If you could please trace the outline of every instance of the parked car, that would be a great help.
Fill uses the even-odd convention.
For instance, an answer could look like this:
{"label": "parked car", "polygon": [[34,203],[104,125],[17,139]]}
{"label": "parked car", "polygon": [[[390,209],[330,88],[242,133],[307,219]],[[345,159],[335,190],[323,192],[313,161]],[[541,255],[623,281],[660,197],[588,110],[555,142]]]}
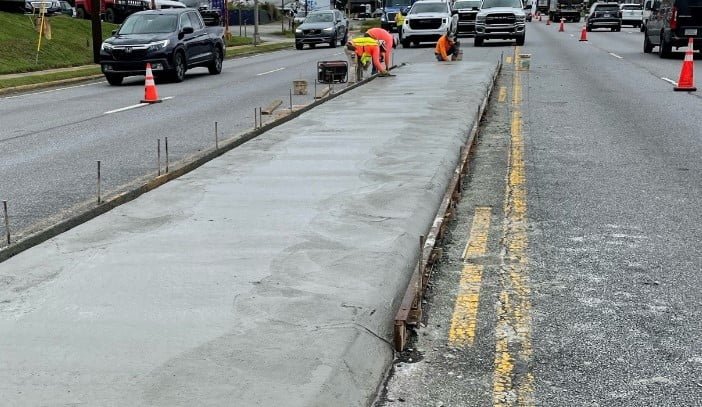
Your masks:
{"label": "parked car", "polygon": [[642,33],[645,29],[645,26],[647,21],[650,17],[651,13],[651,8],[653,4],[654,0],[645,0],[643,4],[643,9],[642,24],[640,30]]}
{"label": "parked car", "polygon": [[319,44],[328,44],[332,47],[336,47],[340,40],[342,45],[347,41],[348,35],[348,21],[341,11],[337,10],[325,10],[310,13],[301,25],[295,29],[295,43],[296,49],[301,50],[306,43],[312,48]]}
{"label": "parked car", "polygon": [[62,9],[59,0],[27,0],[25,3],[25,11],[32,13],[39,13],[43,6],[45,13],[50,14],[61,13]]}
{"label": "parked car", "polygon": [[198,10],[204,21],[207,26],[216,26],[220,25],[221,21],[221,14],[220,10],[214,7],[209,0],[179,0],[187,7],[194,8]]}
{"label": "parked car", "polygon": [[673,46],[677,49],[688,45],[688,38],[692,38],[696,49],[702,46],[702,0],[655,0],[651,8],[651,17],[646,21],[643,47],[645,53],[650,53],[655,46],[659,46],[659,56],[663,58],[671,56]]}
{"label": "parked car", "polygon": [[186,70],[197,67],[207,67],[211,75],[221,73],[225,46],[223,39],[224,27],[206,27],[198,11],[190,8],[174,8],[169,9],[141,11],[130,15],[113,35],[102,43],[100,54],[100,63],[103,74],[111,85],[119,85],[125,76],[144,75],[146,64],[150,63],[154,75],[158,77],[166,76],[175,82],[183,82]]}
{"label": "parked car", "polygon": [[404,9],[409,9],[412,3],[412,0],[385,0],[384,4],[384,8],[380,9],[381,13],[380,20],[381,27],[389,32],[397,31],[397,26],[395,20],[396,15]]}
{"label": "parked car", "polygon": [[622,25],[630,25],[634,27],[641,27],[643,23],[643,7],[641,4],[631,3],[624,3],[620,5]]}
{"label": "parked car", "polygon": [[61,9],[61,13],[70,17],[75,17],[76,13],[75,9],[69,2],[61,0],[59,3],[60,3]]}
{"label": "parked car", "polygon": [[621,12],[618,3],[608,2],[596,2],[592,4],[586,19],[586,30],[591,31],[596,28],[608,28],[612,31],[621,31],[622,20],[621,19]]}
{"label": "parked car", "polygon": [[521,0],[483,0],[480,10],[476,16],[476,32],[474,40],[474,46],[478,47],[483,45],[484,40],[493,39],[509,40],[514,39],[519,46],[524,45],[526,32],[526,15]]}
{"label": "parked car", "polygon": [[453,5],[453,10],[458,14],[457,31],[458,34],[468,34],[472,35],[475,34],[475,18],[480,8],[481,0],[456,0]]}
{"label": "parked car", "polygon": [[412,44],[417,45],[421,42],[436,42],[440,37],[448,32],[452,36],[456,35],[458,23],[458,17],[456,13],[452,12],[449,2],[433,0],[421,0],[414,3],[408,12],[403,12],[405,19],[402,28],[401,43],[404,48],[408,48]]}

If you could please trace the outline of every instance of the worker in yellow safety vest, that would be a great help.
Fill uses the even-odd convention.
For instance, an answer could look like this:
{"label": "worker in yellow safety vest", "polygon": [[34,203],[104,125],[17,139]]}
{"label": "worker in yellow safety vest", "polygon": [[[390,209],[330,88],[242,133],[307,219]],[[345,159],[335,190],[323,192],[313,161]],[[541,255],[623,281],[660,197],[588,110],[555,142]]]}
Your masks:
{"label": "worker in yellow safety vest", "polygon": [[405,17],[400,10],[395,15],[395,22],[396,28],[398,32],[400,42],[402,39],[402,27],[404,23]]}
{"label": "worker in yellow safety vest", "polygon": [[379,73],[380,76],[387,76],[388,74],[386,66],[380,60],[380,55],[386,45],[383,41],[379,41],[369,37],[356,37],[358,38],[353,38],[347,42],[347,51],[352,52],[355,56],[356,60],[364,70],[372,63],[374,67]]}

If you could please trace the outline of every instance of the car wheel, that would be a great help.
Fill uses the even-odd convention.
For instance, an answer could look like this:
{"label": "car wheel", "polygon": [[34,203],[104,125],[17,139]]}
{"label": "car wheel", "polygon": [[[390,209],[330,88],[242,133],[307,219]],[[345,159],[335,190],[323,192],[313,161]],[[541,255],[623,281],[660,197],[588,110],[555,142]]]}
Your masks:
{"label": "car wheel", "polygon": [[578,23],[582,20],[581,19],[580,17],[576,17],[574,20],[574,22]]}
{"label": "car wheel", "polygon": [[298,50],[302,50],[303,48],[303,44],[301,43],[297,43],[296,42],[295,47]]}
{"label": "car wheel", "polygon": [[642,25],[639,25],[640,32],[644,32],[646,31],[645,29],[645,25],[641,24]]}
{"label": "car wheel", "polygon": [[82,8],[78,8],[76,11],[76,18],[82,19],[86,19],[86,13],[84,9]]}
{"label": "car wheel", "polygon": [[343,46],[347,43],[348,39],[348,30],[346,30],[342,39],[341,44]]}
{"label": "car wheel", "polygon": [[410,48],[411,44],[411,42],[407,40],[402,40],[402,42],[401,43],[403,48]]}
{"label": "car wheel", "polygon": [[654,47],[655,46],[651,43],[647,34],[644,34],[643,52],[646,53],[651,53]]}
{"label": "car wheel", "polygon": [[112,8],[108,8],[105,12],[105,21],[114,24],[116,20],[116,18],[114,10]]}
{"label": "car wheel", "polygon": [[185,74],[186,69],[185,58],[182,52],[176,52],[174,56],[174,68],[169,75],[171,80],[174,82],[181,82],[184,80]]}
{"label": "car wheel", "polygon": [[316,44],[312,43],[310,44],[309,45],[310,48],[315,48],[316,46]]}
{"label": "car wheel", "polygon": [[620,32],[622,27],[621,26],[617,26],[619,27],[616,27],[615,31],[618,32]]}
{"label": "car wheel", "polygon": [[208,67],[209,73],[213,75],[220,74],[222,70],[223,54],[221,48],[215,46],[214,55],[214,59]]}
{"label": "car wheel", "polygon": [[516,39],[516,45],[521,46],[523,46],[525,43],[525,35],[521,35],[523,36],[518,36]]}
{"label": "car wheel", "polygon": [[662,58],[669,58],[672,52],[672,44],[666,41],[663,35],[661,35],[660,43],[659,48],[659,57]]}
{"label": "car wheel", "polygon": [[330,42],[329,44],[331,48],[336,48],[337,44],[337,39],[335,35]]}
{"label": "car wheel", "polygon": [[474,45],[475,47],[479,47],[483,45],[484,39],[481,37],[476,36],[474,39]]}
{"label": "car wheel", "polygon": [[105,77],[108,83],[113,86],[117,86],[121,85],[123,80],[123,76],[118,74],[105,74]]}
{"label": "car wheel", "polygon": [[592,30],[592,26],[588,25],[586,27],[586,31],[589,32],[593,31]]}

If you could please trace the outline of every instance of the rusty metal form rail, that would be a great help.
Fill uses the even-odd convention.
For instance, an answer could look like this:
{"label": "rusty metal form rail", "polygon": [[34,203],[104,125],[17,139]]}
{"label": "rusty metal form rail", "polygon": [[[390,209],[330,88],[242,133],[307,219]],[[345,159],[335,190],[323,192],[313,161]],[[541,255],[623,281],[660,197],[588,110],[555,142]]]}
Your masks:
{"label": "rusty metal form rail", "polygon": [[463,179],[468,174],[469,162],[479,129],[480,122],[488,103],[496,79],[502,68],[502,58],[500,58],[492,82],[484,99],[477,113],[466,144],[461,149],[458,163],[433,223],[426,236],[419,236],[419,259],[416,265],[394,321],[394,349],[399,352],[403,351],[409,337],[410,328],[417,326],[422,318],[422,304],[427,286],[435,264],[441,258],[442,250],[438,245],[441,241],[452,217],[457,204],[461,197]]}

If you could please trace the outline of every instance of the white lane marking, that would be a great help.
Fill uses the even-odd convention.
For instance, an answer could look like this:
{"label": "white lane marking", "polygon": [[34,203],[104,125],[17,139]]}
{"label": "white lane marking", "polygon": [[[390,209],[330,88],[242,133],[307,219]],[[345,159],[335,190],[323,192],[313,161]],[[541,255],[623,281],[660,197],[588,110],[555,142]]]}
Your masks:
{"label": "white lane marking", "polygon": [[575,37],[575,35],[574,34],[570,34],[569,33],[570,37]]}
{"label": "white lane marking", "polygon": [[286,67],[281,67],[283,68],[280,68],[265,72],[256,74],[256,76],[260,76],[272,73],[286,69],[284,68]]}
{"label": "white lane marking", "polygon": [[661,77],[661,79],[674,85],[675,86],[679,85],[678,84],[677,82],[665,77]]}
{"label": "white lane marking", "polygon": [[[141,103],[129,106],[108,111],[103,113],[104,115],[116,113],[141,107],[146,106],[151,104],[149,103]],[[166,98],[162,98],[162,100],[166,100],[173,99],[173,97],[164,97]]]}
{"label": "white lane marking", "polygon": [[58,88],[37,92],[21,94],[22,95],[8,96],[0,99],[10,99],[24,97],[37,95],[55,92],[59,91],[89,86],[106,83],[106,81],[97,82],[65,87]]}
{"label": "white lane marking", "polygon": [[609,52],[611,53],[608,54],[614,57],[619,59],[623,59],[624,58],[614,53]]}

